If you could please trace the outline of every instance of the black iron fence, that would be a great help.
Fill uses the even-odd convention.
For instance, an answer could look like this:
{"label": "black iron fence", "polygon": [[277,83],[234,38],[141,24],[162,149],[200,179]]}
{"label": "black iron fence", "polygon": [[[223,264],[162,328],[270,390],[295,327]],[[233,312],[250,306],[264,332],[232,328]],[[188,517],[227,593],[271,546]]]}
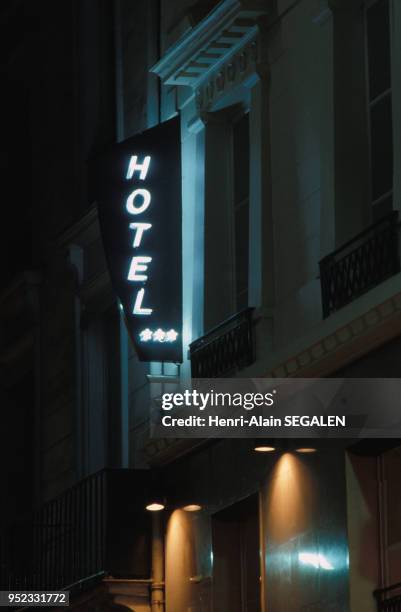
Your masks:
{"label": "black iron fence", "polygon": [[252,309],[248,308],[231,317],[191,344],[190,348],[191,370],[193,378],[212,378],[228,376],[238,370],[251,365],[254,360],[254,346],[252,320]]}
{"label": "black iron fence", "polygon": [[140,578],[150,576],[150,527],[148,514],[144,510],[146,475],[134,470],[104,470],[87,478],[45,505],[31,517],[14,523],[2,533],[0,543],[0,590],[26,589],[45,590],[63,588],[98,575],[109,574],[117,576]]}
{"label": "black iron fence", "polygon": [[398,211],[394,211],[362,232],[353,239],[320,261],[320,273],[323,313],[324,319],[369,290],[400,271],[399,232]]}
{"label": "black iron fence", "polygon": [[377,608],[378,612],[401,612],[401,582],[393,585],[386,588],[376,590],[374,593],[377,603]]}

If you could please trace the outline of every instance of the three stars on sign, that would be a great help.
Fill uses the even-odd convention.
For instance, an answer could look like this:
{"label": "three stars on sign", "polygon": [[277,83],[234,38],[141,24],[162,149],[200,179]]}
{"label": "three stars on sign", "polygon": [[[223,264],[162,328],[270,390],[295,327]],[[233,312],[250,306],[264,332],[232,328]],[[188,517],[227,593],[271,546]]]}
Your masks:
{"label": "three stars on sign", "polygon": [[163,342],[167,342],[171,343],[176,341],[178,334],[174,329],[172,329],[165,331],[159,328],[154,332],[148,328],[139,333],[139,335],[142,342],[146,342],[153,341],[162,343]]}

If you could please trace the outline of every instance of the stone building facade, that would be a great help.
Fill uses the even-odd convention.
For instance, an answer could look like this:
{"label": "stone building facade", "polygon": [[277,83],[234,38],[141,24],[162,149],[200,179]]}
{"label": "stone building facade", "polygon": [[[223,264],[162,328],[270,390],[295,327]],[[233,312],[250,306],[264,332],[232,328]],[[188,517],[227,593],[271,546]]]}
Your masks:
{"label": "stone building facade", "polygon": [[[399,583],[401,530],[398,476],[401,460],[399,441],[358,444],[320,442],[313,453],[301,453],[305,442],[278,443],[276,453],[256,454],[250,440],[189,441],[152,439],[148,414],[151,401],[201,369],[208,376],[273,377],[400,377],[401,294],[399,253],[401,78],[401,7],[398,0],[95,0],[5,2],[0,25],[9,38],[1,70],[10,85],[9,114],[19,127],[6,133],[10,143],[23,140],[29,126],[29,148],[25,159],[30,188],[16,199],[31,249],[18,261],[22,246],[8,240],[22,222],[17,212],[3,231],[3,262],[4,288],[0,299],[2,404],[9,417],[2,432],[3,473],[9,493],[1,515],[8,534],[2,541],[2,581],[10,585],[70,587],[73,605],[80,610],[127,609],[175,612],[306,611],[368,612],[378,609],[374,590]],[[178,115],[181,121],[184,360],[180,365],[140,362],[128,337],[104,258],[91,165],[103,149]],[[247,362],[229,352],[214,371],[201,347],[206,345],[218,355],[227,354],[227,345],[245,324],[253,340]],[[160,476],[169,495],[165,511],[151,517],[143,507]],[[16,146],[2,170],[11,188],[22,176]],[[200,505],[198,512],[183,511],[184,505]]]}

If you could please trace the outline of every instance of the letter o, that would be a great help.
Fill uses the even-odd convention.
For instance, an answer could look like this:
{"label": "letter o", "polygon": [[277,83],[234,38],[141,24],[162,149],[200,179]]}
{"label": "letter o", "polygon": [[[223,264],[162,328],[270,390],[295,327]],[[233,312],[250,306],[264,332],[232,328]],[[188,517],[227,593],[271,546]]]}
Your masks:
{"label": "letter o", "polygon": [[[131,214],[136,215],[143,213],[149,206],[151,201],[151,195],[149,191],[145,189],[136,189],[131,193],[127,199],[126,206],[127,211]],[[142,203],[139,207],[135,205],[135,199],[140,195],[143,199]]]}

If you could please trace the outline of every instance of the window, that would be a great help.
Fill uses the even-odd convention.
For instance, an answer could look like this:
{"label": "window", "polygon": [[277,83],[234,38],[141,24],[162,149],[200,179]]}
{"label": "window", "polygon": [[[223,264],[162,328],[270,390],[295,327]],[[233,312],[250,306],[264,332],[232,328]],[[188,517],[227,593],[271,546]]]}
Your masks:
{"label": "window", "polygon": [[235,281],[235,294],[236,310],[240,311],[248,306],[248,278],[249,256],[249,115],[245,114],[233,124],[233,211],[234,223]]}
{"label": "window", "polygon": [[247,106],[241,103],[228,106],[209,114],[206,133],[205,206],[205,331],[212,328],[248,306],[250,228],[249,227],[250,201],[250,144],[249,113],[246,112]]}
{"label": "window", "polygon": [[370,189],[373,221],[379,219],[392,210],[393,188],[393,157],[392,112],[391,60],[390,39],[390,0],[377,0],[373,2],[369,2],[366,7],[366,47],[369,133],[370,139],[370,159],[371,181]]}

